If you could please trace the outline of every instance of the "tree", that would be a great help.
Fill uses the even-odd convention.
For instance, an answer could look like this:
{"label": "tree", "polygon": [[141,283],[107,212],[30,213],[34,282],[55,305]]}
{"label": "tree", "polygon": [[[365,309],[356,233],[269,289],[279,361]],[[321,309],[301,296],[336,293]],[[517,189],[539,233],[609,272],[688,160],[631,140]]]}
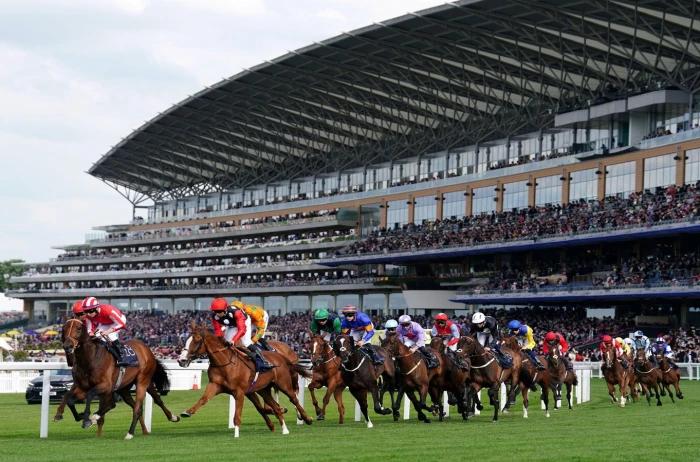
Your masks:
{"label": "tree", "polygon": [[20,264],[24,263],[24,260],[18,259],[9,259],[11,260],[0,261],[0,292],[5,292],[6,290],[14,287],[14,285],[9,282],[10,277],[14,276],[18,276],[22,274],[25,268]]}

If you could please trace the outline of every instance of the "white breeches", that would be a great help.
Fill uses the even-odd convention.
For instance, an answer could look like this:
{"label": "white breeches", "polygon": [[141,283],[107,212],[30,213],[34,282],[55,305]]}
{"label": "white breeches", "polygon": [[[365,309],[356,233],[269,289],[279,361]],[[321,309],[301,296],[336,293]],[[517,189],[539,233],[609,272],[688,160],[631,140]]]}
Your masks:
{"label": "white breeches", "polygon": [[114,341],[118,340],[119,336],[119,331],[118,329],[121,329],[121,325],[117,323],[114,323],[110,324],[100,324],[98,325],[96,330],[103,332],[107,331],[109,329],[117,329],[116,331],[112,332],[111,333],[107,335],[107,337],[110,341]]}
{"label": "white breeches", "polygon": [[456,351],[457,349],[457,343],[454,344],[450,346],[447,345],[447,342],[445,342],[447,348],[448,348],[453,351]]}
{"label": "white breeches", "polygon": [[362,331],[357,330],[353,330],[349,332],[351,333],[350,334],[353,338],[355,342],[357,342],[361,340],[365,335],[366,331],[362,330]]}
{"label": "white breeches", "polygon": [[[240,339],[241,343],[246,347],[252,344],[251,335],[251,326],[250,317],[246,317],[245,324],[246,330],[244,334]],[[224,328],[224,339],[230,342],[237,333],[238,332],[238,328],[234,326]]]}
{"label": "white breeches", "polygon": [[414,347],[419,347],[418,343],[414,340],[405,337],[402,339],[402,343],[406,346],[410,348]]}
{"label": "white breeches", "polygon": [[477,340],[480,344],[480,345],[484,347],[489,346],[489,345],[491,338],[491,333],[477,332]]}

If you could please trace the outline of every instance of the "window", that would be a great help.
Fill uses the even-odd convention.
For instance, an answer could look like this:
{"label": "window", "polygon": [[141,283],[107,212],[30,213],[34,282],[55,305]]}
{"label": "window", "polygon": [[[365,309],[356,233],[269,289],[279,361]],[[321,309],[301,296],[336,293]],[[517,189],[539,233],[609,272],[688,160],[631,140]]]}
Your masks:
{"label": "window", "polygon": [[468,151],[461,154],[461,175],[466,175],[475,173],[477,169],[476,160],[476,152],[472,151]]}
{"label": "window", "polygon": [[417,162],[411,162],[402,164],[402,175],[401,177],[404,182],[411,182],[416,181],[418,172],[418,167]]}
{"label": "window", "polygon": [[414,214],[414,224],[421,224],[424,220],[433,221],[436,219],[436,201],[434,196],[430,195],[431,196],[420,196],[415,199]]}
{"label": "window", "polygon": [[546,204],[561,204],[562,188],[562,182],[559,175],[555,175],[539,178],[536,180],[535,199],[536,206],[542,206]]}
{"label": "window", "polygon": [[539,141],[537,137],[521,140],[520,145],[520,162],[525,162],[529,160],[534,160],[537,154]]}
{"label": "window", "polygon": [[627,197],[630,193],[635,191],[635,164],[634,160],[629,162],[607,166],[606,170],[607,172],[606,176],[605,193],[606,197],[611,196]]}
{"label": "window", "polygon": [[520,181],[511,183],[504,184],[503,207],[503,211],[509,211],[515,209],[520,209],[528,207],[528,190],[527,181]]}
{"label": "window", "polygon": [[432,179],[444,178],[444,173],[446,169],[446,156],[441,156],[437,157],[431,159],[430,166],[430,175]]}
{"label": "window", "polygon": [[350,187],[353,192],[360,191],[362,190],[362,186],[364,183],[364,172],[363,171],[359,172],[355,172],[350,174]]}
{"label": "window", "polygon": [[685,184],[693,184],[700,181],[700,149],[694,149],[692,150],[687,150],[685,153],[686,159],[685,180]]}
{"label": "window", "polygon": [[496,190],[495,192],[496,184],[481,188],[475,188],[473,191],[472,210],[472,214],[475,215],[494,212],[496,209]]}
{"label": "window", "polygon": [[324,184],[323,191],[325,195],[330,195],[335,194],[338,190],[338,177],[333,176],[335,177],[328,177],[324,179]]}
{"label": "window", "polygon": [[598,195],[597,191],[598,183],[598,177],[595,173],[596,169],[587,169],[589,170],[584,170],[572,172],[568,175],[570,176],[569,202],[574,202],[583,199],[587,201],[597,199]]}
{"label": "window", "polygon": [[675,154],[671,154],[644,159],[644,189],[651,189],[675,184],[676,178],[676,162],[674,159]]}
{"label": "window", "polygon": [[420,180],[424,180],[429,178],[430,163],[430,159],[423,159],[420,161],[419,178]]}
{"label": "window", "polygon": [[508,155],[508,147],[505,145],[500,145],[496,146],[489,147],[489,168],[495,168],[503,166],[507,163]]}
{"label": "window", "polygon": [[387,228],[399,228],[404,225],[408,223],[408,205],[406,200],[399,200],[395,201],[388,201],[387,222]]}
{"label": "window", "polygon": [[466,199],[463,191],[459,191],[457,192],[452,192],[443,194],[443,218],[451,218],[449,217],[461,218],[465,216]]}
{"label": "window", "polygon": [[387,167],[376,168],[375,175],[375,185],[376,189],[383,189],[389,187],[389,182],[391,174],[391,168]]}

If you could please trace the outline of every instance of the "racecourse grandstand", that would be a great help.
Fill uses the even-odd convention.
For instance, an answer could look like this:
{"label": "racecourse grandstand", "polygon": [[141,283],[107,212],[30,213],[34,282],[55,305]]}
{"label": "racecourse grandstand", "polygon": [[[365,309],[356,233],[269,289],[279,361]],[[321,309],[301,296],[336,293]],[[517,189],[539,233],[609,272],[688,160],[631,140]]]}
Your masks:
{"label": "racecourse grandstand", "polygon": [[169,108],[125,138],[92,166],[88,172],[120,192],[134,207],[131,223],[99,227],[102,234],[81,244],[58,247],[64,252],[55,260],[28,265],[26,273],[11,280],[20,286],[10,294],[23,299],[31,319],[52,321],[65,314],[73,300],[93,294],[127,311],[154,310],[169,313],[205,309],[213,296],[226,296],[261,305],[277,316],[302,316],[312,308],[336,308],[352,303],[381,318],[403,312],[427,316],[440,309],[458,317],[479,306],[537,306],[615,309],[619,318],[670,326],[700,322],[699,212],[700,198],[700,33],[695,2],[634,1],[630,2],[539,1],[535,6],[517,1],[468,0],[447,4],[373,25],[306,47],[226,79]]}

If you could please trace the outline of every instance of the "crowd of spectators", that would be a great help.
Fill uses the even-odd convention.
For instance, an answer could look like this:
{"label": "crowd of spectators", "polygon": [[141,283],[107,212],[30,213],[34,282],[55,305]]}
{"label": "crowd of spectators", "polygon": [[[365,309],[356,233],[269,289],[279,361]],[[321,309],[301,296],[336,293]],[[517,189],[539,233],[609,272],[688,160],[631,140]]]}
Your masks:
{"label": "crowd of spectators", "polygon": [[0,311],[0,329],[4,328],[10,325],[14,325],[28,319],[27,313],[20,311]]}
{"label": "crowd of spectators", "polygon": [[442,248],[450,246],[470,246],[485,243],[524,239],[534,239],[585,232],[605,231],[634,226],[650,226],[666,221],[693,218],[698,216],[700,204],[700,194],[696,186],[684,186],[680,188],[671,186],[667,188],[658,188],[655,192],[633,193],[626,197],[609,197],[602,201],[578,201],[564,205],[549,205],[512,211],[430,221],[419,224],[408,224],[396,229],[381,229],[366,238],[336,252],[337,256]]}

